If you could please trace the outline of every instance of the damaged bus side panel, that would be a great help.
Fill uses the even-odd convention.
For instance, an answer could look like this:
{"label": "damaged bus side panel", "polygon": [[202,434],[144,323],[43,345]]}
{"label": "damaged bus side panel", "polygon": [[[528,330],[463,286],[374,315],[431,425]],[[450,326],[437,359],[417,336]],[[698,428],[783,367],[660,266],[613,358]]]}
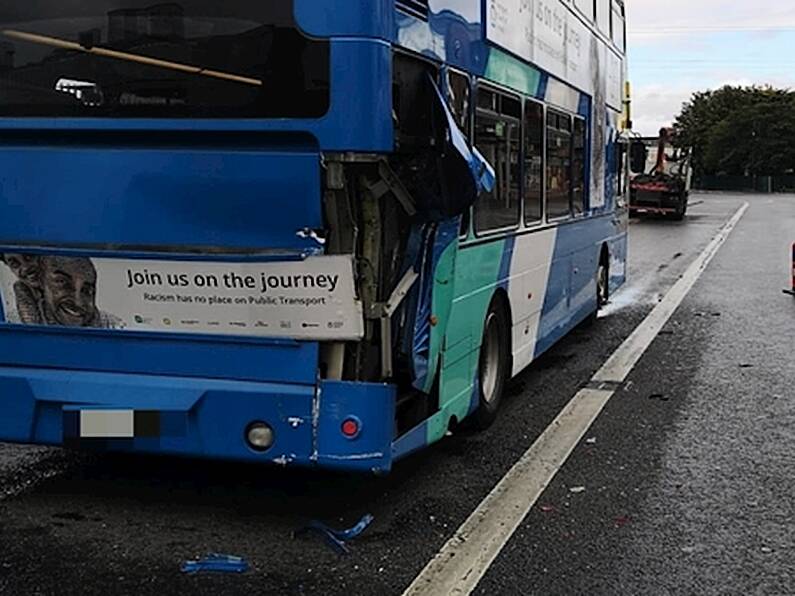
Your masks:
{"label": "damaged bus side panel", "polygon": [[[331,254],[356,254],[359,290],[366,318],[364,341],[323,345],[321,369],[326,378],[352,382],[389,383],[397,388],[393,455],[398,458],[442,437],[449,427],[471,416],[482,428],[493,422],[505,383],[597,309],[624,280],[623,266],[626,248],[626,210],[617,194],[622,167],[611,144],[618,142],[618,124],[613,114],[604,115],[612,137],[605,155],[605,194],[603,206],[596,204],[586,161],[592,158],[587,129],[595,125],[588,96],[569,90],[570,109],[547,108],[535,99],[522,100],[517,93],[415,55],[396,51],[393,63],[393,113],[396,150],[391,154],[326,154],[324,207],[329,229],[327,251]],[[538,92],[544,97],[548,83],[538,82]],[[487,152],[488,160],[477,150],[476,142]]]}
{"label": "damaged bus side panel", "polygon": [[398,387],[399,398],[395,435],[401,435],[438,410],[438,374],[440,354],[452,306],[455,264],[462,221],[483,189],[490,190],[495,182],[492,168],[469,143],[457,125],[438,86],[439,70],[430,62],[397,53],[394,62],[394,113],[396,149],[393,155],[331,154],[325,156],[325,211],[329,229],[326,249],[329,254],[356,254],[360,296],[367,317],[365,339],[358,343],[328,344],[323,347],[321,371],[327,378],[349,381],[395,383]]}

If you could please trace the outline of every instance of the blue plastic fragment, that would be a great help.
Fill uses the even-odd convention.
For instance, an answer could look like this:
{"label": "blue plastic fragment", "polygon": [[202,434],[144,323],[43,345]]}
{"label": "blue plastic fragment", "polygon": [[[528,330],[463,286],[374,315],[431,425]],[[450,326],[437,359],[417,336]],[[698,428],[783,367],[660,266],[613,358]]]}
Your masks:
{"label": "blue plastic fragment", "polygon": [[318,534],[339,554],[347,554],[350,552],[347,544],[343,541],[337,538],[332,530],[320,522],[313,521],[307,526],[295,534],[300,535],[305,533],[314,532]]}
{"label": "blue plastic fragment", "polygon": [[345,541],[355,539],[365,531],[374,520],[374,516],[370,514],[366,514],[355,526],[349,529],[341,531],[337,531],[331,530],[334,535],[340,540]]}
{"label": "blue plastic fragment", "polygon": [[249,564],[242,557],[213,553],[197,561],[186,561],[181,566],[182,573],[193,574],[203,572],[228,573],[246,573],[249,569]]}
{"label": "blue plastic fragment", "polygon": [[347,554],[350,552],[346,541],[354,539],[361,535],[374,520],[373,515],[367,514],[354,526],[345,530],[336,530],[318,521],[312,521],[305,527],[295,532],[294,535],[297,536],[312,532],[319,534],[338,554]]}

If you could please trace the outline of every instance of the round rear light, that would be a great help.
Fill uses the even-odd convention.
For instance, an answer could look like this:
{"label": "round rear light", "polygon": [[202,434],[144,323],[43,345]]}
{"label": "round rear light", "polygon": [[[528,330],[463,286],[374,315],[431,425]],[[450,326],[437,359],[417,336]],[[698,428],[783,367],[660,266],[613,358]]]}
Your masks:
{"label": "round rear light", "polygon": [[246,432],[246,439],[250,447],[257,451],[267,451],[273,445],[275,438],[274,430],[267,424],[263,422],[255,422],[250,424]]}
{"label": "round rear light", "polygon": [[344,421],[341,427],[341,431],[344,436],[349,439],[355,439],[359,435],[361,430],[361,426],[359,420],[355,418],[351,417]]}

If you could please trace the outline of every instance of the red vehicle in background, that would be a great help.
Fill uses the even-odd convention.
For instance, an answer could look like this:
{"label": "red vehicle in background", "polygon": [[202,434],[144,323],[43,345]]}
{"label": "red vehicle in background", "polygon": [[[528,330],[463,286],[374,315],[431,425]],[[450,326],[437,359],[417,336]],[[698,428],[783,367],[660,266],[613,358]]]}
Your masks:
{"label": "red vehicle in background", "polygon": [[662,128],[658,138],[639,138],[632,145],[632,168],[633,176],[631,181],[630,212],[636,215],[655,214],[664,215],[680,221],[686,217],[692,181],[691,150],[675,147],[673,129]]}

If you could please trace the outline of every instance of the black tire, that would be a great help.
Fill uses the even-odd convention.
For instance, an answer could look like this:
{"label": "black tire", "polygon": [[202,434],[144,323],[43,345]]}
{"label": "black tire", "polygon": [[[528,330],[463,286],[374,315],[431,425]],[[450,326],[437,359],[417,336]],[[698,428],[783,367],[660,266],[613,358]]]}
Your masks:
{"label": "black tire", "polygon": [[490,427],[496,419],[503,398],[504,392],[510,373],[510,335],[511,331],[509,319],[501,300],[495,297],[488,309],[484,324],[477,378],[479,399],[479,405],[472,417],[473,425],[480,430],[484,430]]}
{"label": "black tire", "polygon": [[609,257],[607,252],[603,252],[597,272],[597,306],[599,311],[609,303],[610,295],[610,290],[609,286],[610,278]]}
{"label": "black tire", "polygon": [[676,221],[683,221],[686,216],[688,208],[688,201],[687,196],[682,196],[676,211],[671,217]]}
{"label": "black tire", "polygon": [[609,302],[609,281],[610,277],[609,270],[609,258],[606,252],[603,252],[597,269],[596,278],[596,309],[583,323],[585,327],[589,327],[595,324],[598,319],[598,314]]}

